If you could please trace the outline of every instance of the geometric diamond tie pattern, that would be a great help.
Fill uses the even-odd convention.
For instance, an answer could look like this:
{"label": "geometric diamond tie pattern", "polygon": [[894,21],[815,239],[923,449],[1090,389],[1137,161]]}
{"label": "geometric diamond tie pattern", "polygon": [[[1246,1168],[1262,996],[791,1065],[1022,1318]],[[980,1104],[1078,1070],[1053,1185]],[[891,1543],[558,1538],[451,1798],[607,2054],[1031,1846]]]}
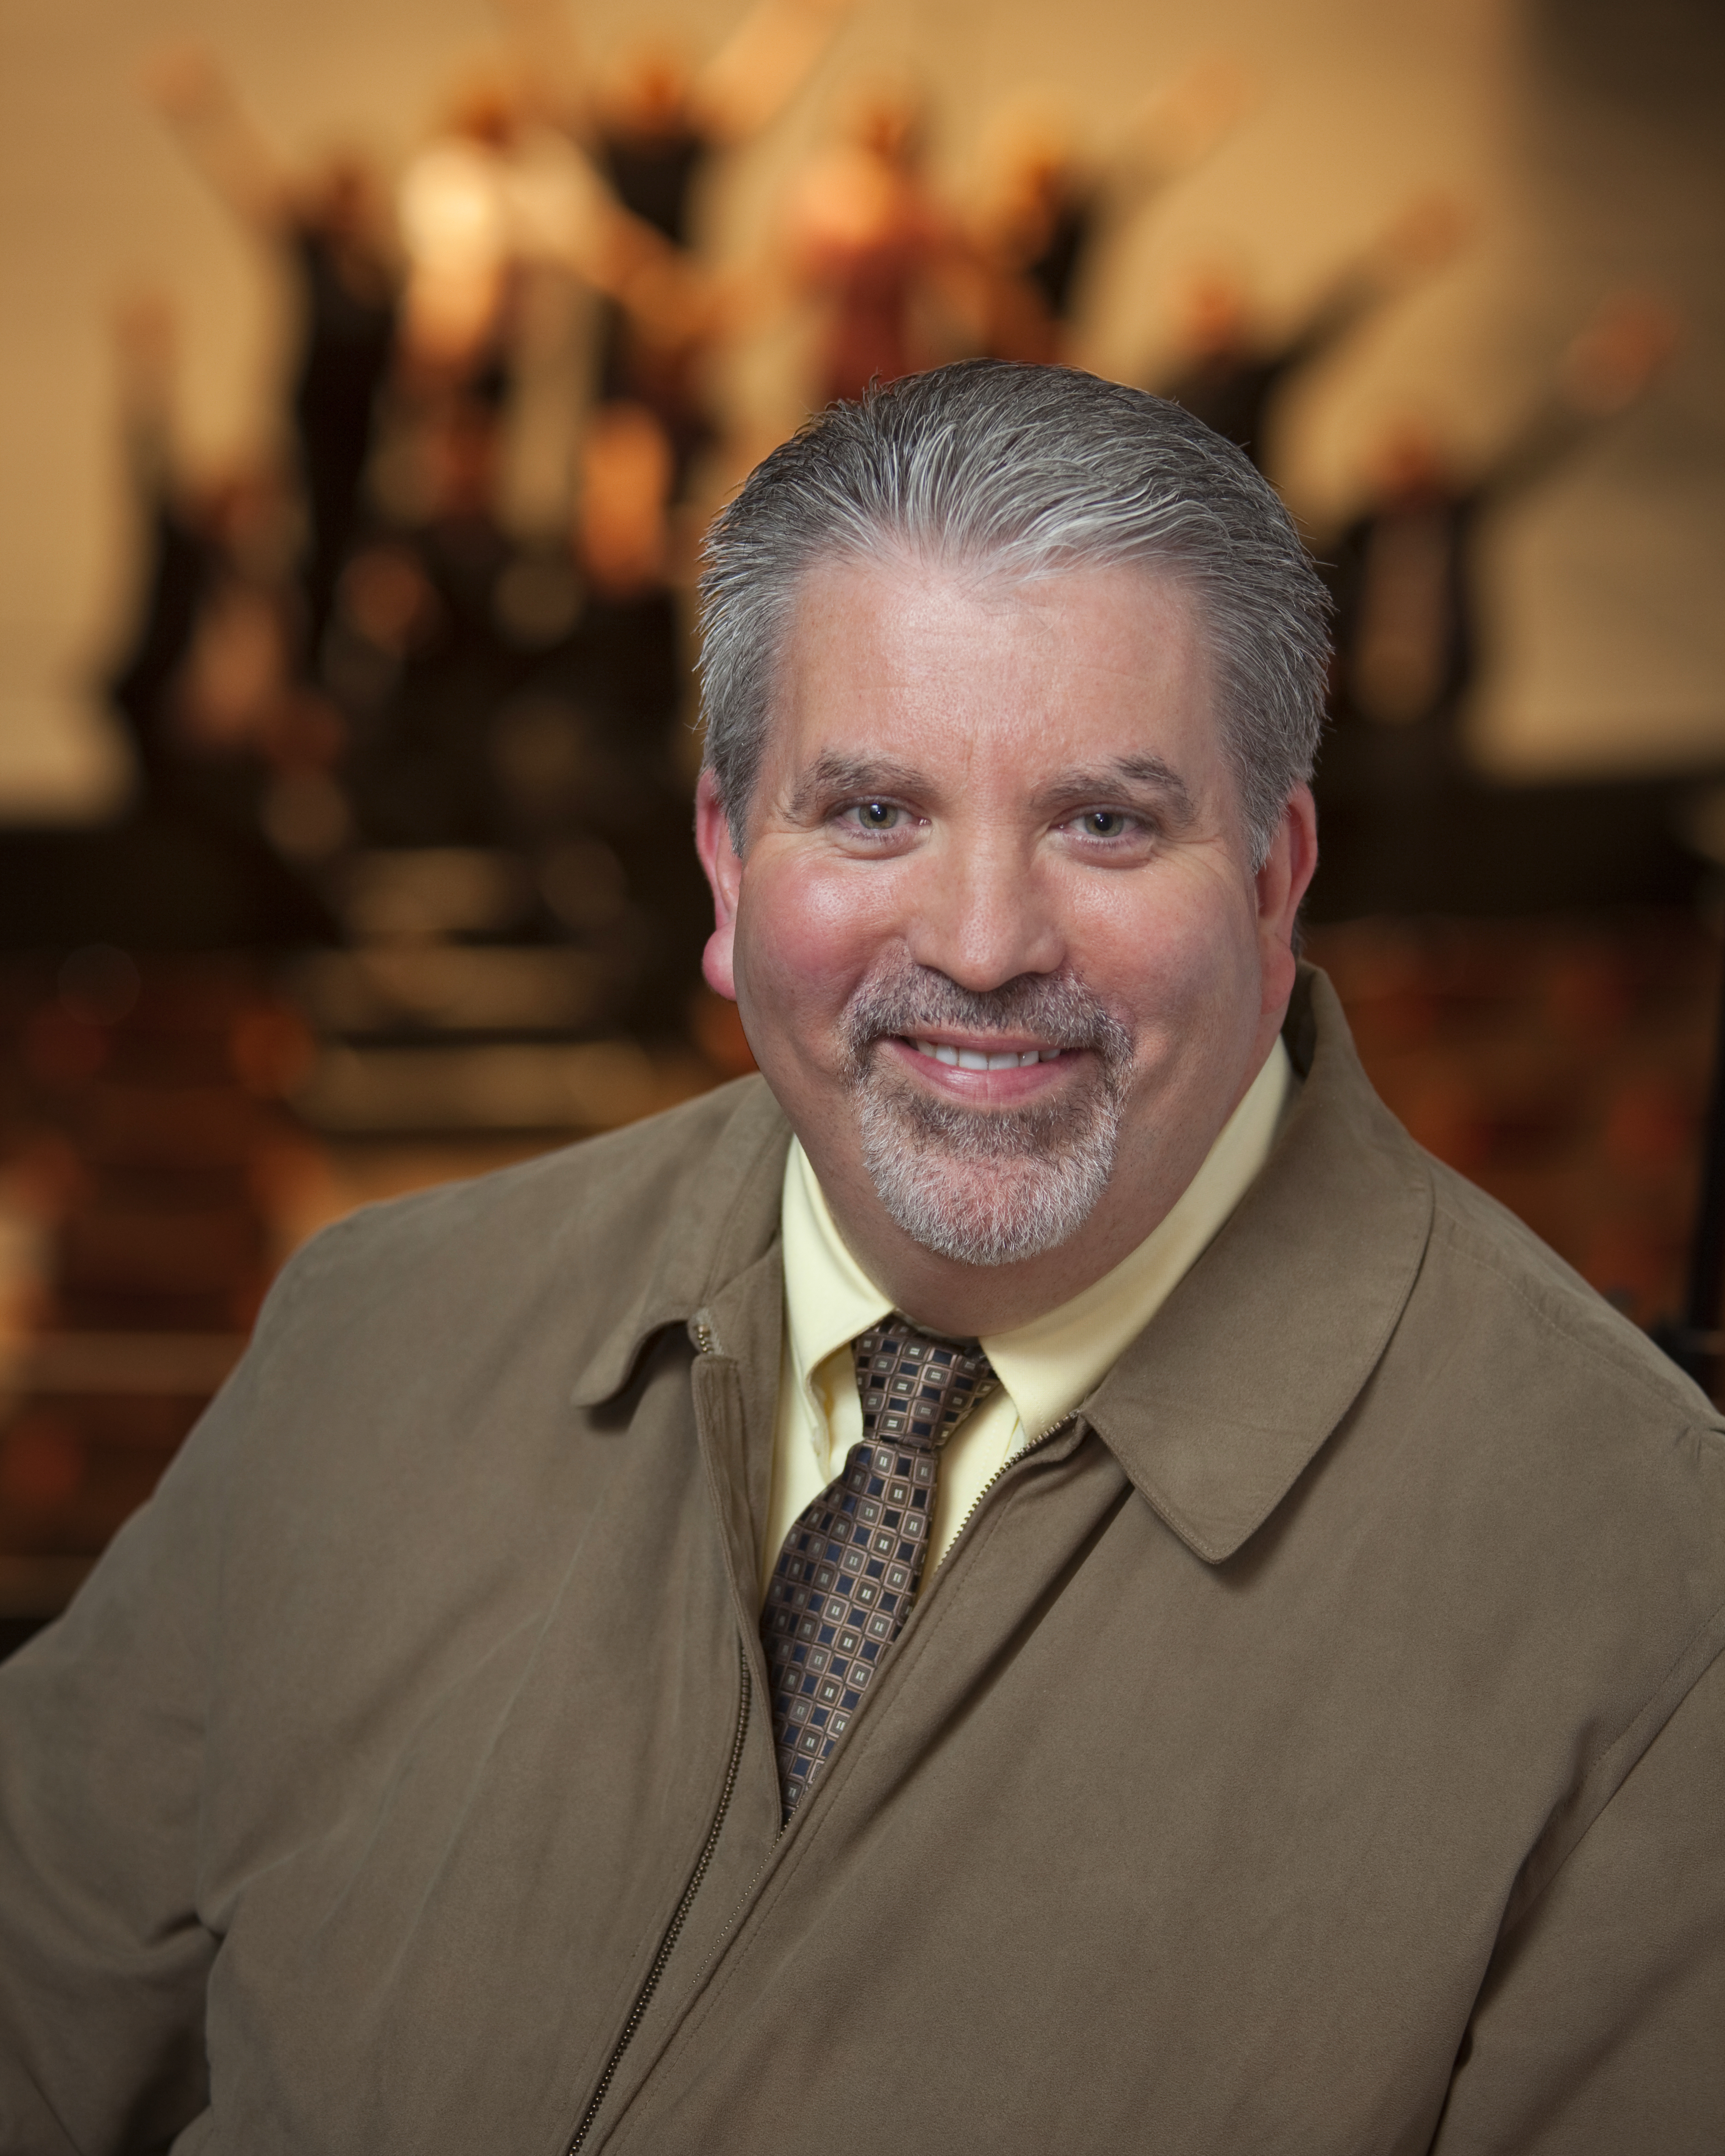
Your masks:
{"label": "geometric diamond tie pattern", "polygon": [[863,1412],[864,1438],[849,1452],[843,1473],[804,1509],[787,1535],[769,1584],[762,1620],[784,1819],[788,1821],[849,1729],[913,1604],[927,1559],[940,1450],[961,1420],[997,1388],[999,1380],[978,1345],[938,1339],[894,1317],[857,1337],[852,1348]]}

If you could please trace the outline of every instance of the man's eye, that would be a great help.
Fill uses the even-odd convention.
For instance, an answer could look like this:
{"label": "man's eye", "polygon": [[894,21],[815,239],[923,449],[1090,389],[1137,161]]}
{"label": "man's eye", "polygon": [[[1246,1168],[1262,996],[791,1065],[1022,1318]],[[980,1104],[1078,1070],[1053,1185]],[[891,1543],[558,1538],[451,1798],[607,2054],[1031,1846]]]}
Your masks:
{"label": "man's eye", "polygon": [[896,829],[905,813],[897,804],[884,801],[872,800],[856,804],[850,813],[860,828],[871,831],[886,831]]}
{"label": "man's eye", "polygon": [[1086,835],[1106,839],[1124,836],[1130,827],[1130,819],[1122,812],[1097,809],[1086,812],[1078,819],[1079,826]]}

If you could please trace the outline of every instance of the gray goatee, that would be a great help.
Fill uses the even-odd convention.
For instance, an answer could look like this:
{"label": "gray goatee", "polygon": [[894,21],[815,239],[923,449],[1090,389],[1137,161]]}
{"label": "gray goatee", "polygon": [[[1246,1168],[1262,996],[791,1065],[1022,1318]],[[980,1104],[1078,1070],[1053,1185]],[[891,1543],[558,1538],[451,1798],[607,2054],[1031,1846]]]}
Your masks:
{"label": "gray goatee", "polygon": [[[990,992],[971,993],[937,971],[907,963],[870,978],[855,994],[843,1019],[847,1078],[856,1105],[864,1163],[890,1218],[916,1241],[943,1257],[992,1267],[1034,1257],[1067,1241],[1089,1219],[1112,1174],[1134,1047],[1128,1029],[1070,973],[1021,976]],[[972,1109],[927,1097],[882,1062],[875,1045],[885,1035],[914,1040],[944,1028],[983,1035],[1028,1035],[1043,1045],[1093,1051],[1095,1060],[1076,1085],[1069,1078],[1057,1100],[1001,1110]]]}

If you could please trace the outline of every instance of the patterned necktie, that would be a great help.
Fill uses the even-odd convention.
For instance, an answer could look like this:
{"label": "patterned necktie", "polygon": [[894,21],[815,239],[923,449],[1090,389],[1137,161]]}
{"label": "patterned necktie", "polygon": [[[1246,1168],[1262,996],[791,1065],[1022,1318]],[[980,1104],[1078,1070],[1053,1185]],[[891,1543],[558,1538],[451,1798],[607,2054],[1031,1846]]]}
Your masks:
{"label": "patterned necktie", "polygon": [[852,1348],[863,1412],[863,1439],[849,1451],[843,1473],[811,1502],[789,1530],[773,1573],[762,1618],[784,1816],[788,1820],[836,1749],[909,1614],[923,1573],[932,1522],[940,1450],[968,1413],[995,1389],[999,1381],[977,1344],[943,1341],[894,1317],[857,1337]]}

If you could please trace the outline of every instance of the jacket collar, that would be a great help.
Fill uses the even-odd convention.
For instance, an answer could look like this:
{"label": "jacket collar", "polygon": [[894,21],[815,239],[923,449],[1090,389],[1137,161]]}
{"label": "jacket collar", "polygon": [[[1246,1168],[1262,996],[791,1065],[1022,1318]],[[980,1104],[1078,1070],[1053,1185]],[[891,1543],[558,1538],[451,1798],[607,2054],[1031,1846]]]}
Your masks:
{"label": "jacket collar", "polygon": [[[1425,1158],[1375,1096],[1358,1060],[1342,1009],[1325,975],[1302,966],[1283,1033],[1303,1086],[1268,1162],[1224,1228],[1084,1406],[1083,1414],[1158,1513],[1199,1557],[1214,1563],[1231,1557],[1267,1518],[1341,1420],[1382,1356],[1418,1273],[1430,1228],[1433,1188]],[[642,1287],[592,1355],[572,1394],[577,1406],[594,1406],[622,1389],[652,1334],[707,1311],[763,1258],[777,1240],[788,1124],[761,1079],[736,1087],[734,1109],[672,1206]]]}
{"label": "jacket collar", "polygon": [[1214,1563],[1230,1558],[1266,1520],[1342,1419],[1384,1353],[1423,1260],[1432,1217],[1432,1183],[1425,1158],[1377,1097],[1359,1065],[1340,1004],[1325,975],[1303,966],[1283,1032],[1304,1084],[1266,1167],[1214,1241],[1082,1410],[1153,1508],[1198,1556]]}
{"label": "jacket collar", "polygon": [[614,1397],[626,1384],[649,1338],[668,1326],[686,1324],[762,1256],[778,1238],[783,1164],[790,1138],[790,1127],[763,1081],[756,1076],[732,1087],[737,1105],[709,1152],[704,1153],[669,1207],[644,1284],[589,1358],[572,1392],[573,1404],[590,1408]]}

